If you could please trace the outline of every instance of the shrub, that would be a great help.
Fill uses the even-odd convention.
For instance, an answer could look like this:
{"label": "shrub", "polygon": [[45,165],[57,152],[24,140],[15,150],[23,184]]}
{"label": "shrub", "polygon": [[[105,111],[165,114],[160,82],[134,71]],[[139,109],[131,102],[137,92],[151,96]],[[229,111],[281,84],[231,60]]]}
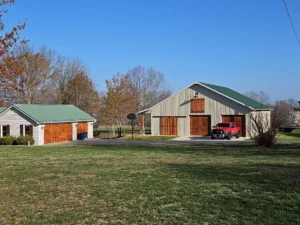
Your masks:
{"label": "shrub", "polygon": [[0,145],[13,145],[15,143],[16,139],[15,137],[11,136],[6,136],[0,139]]}
{"label": "shrub", "polygon": [[29,140],[31,145],[32,145],[36,142],[35,141],[32,136],[25,135],[27,136],[20,136],[15,140],[17,141],[15,141],[17,145],[27,145],[27,143]]}
{"label": "shrub", "polygon": [[256,113],[256,115],[250,114],[250,118],[252,122],[253,126],[253,131],[254,132],[250,133],[252,139],[256,144],[257,146],[262,147],[269,147],[273,146],[276,142],[277,129],[276,125],[276,121],[272,121],[272,123],[270,123],[270,119],[267,115],[265,116],[261,113]]}
{"label": "shrub", "polygon": [[269,147],[273,146],[276,142],[276,132],[271,131],[273,130],[268,130],[268,131],[261,133],[260,133],[256,135],[252,138],[257,145],[257,146],[264,147]]}
{"label": "shrub", "polygon": [[95,137],[99,137],[100,135],[100,131],[98,130],[94,130],[93,133],[94,138]]}

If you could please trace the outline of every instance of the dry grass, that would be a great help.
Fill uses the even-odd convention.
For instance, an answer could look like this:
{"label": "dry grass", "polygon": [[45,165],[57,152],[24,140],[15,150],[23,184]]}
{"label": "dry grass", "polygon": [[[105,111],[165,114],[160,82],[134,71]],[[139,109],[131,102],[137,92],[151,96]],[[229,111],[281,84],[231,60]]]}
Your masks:
{"label": "dry grass", "polygon": [[0,221],[7,224],[170,224],[299,224],[300,220],[298,215],[300,202],[300,153],[299,146],[280,147],[264,150],[248,147],[204,147],[160,147],[84,147],[79,148],[38,147],[34,148],[10,147],[0,147]]}

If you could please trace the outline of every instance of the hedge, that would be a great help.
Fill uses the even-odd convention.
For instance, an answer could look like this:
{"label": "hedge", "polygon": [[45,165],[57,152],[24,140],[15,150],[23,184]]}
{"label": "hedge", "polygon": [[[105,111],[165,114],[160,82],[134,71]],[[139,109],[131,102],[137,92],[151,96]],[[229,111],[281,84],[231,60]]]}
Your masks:
{"label": "hedge", "polygon": [[33,137],[29,136],[20,136],[17,138],[13,136],[6,136],[1,138],[0,139],[0,145],[27,145],[28,143],[28,141],[30,141],[30,145],[33,145],[35,143],[35,139],[34,141]]}
{"label": "hedge", "polygon": [[15,144],[16,138],[17,137],[11,136],[6,136],[2,138],[0,138],[0,145],[11,145]]}

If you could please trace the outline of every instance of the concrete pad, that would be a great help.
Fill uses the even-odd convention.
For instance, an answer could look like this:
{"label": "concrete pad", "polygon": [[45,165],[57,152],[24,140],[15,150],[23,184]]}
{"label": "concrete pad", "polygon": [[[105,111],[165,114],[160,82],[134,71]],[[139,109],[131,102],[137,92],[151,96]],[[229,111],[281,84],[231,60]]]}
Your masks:
{"label": "concrete pad", "polygon": [[209,136],[181,136],[183,137],[179,137],[172,140],[175,141],[202,141],[217,142],[219,141],[224,142],[222,141],[230,142],[234,142],[238,141],[239,142],[247,140],[245,137],[241,137],[237,139],[238,138],[232,137],[232,139],[231,140],[223,139],[211,139],[211,137]]}

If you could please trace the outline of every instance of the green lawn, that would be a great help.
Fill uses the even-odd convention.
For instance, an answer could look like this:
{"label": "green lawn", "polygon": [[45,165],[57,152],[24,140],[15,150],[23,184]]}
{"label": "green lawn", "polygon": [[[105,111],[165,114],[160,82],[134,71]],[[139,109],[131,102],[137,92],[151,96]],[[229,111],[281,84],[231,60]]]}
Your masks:
{"label": "green lawn", "polygon": [[194,147],[85,147],[78,148],[64,147],[0,147],[0,220],[5,224],[26,224],[30,225],[53,224],[219,224],[300,224],[300,146],[283,146],[266,150],[253,147],[222,147],[198,146]]}
{"label": "green lawn", "polygon": [[300,133],[298,132],[293,132],[291,133],[278,133],[277,135],[277,139],[280,141],[286,141],[291,140],[291,141],[295,140],[299,140],[300,142]]}
{"label": "green lawn", "polygon": [[[106,127],[102,127],[95,129],[94,133],[95,132],[98,131],[99,133],[99,137],[102,138],[110,138],[110,132],[108,128]],[[123,127],[121,133],[123,135],[128,135],[132,134],[132,128],[129,126],[125,127]],[[139,135],[141,131],[141,128],[138,126],[137,125],[134,129],[134,133],[135,135]],[[145,130],[145,134],[150,135],[151,135],[151,128],[147,127]],[[116,127],[115,132],[116,138],[118,134],[118,127],[117,129]],[[94,135],[96,135],[95,133]]]}

